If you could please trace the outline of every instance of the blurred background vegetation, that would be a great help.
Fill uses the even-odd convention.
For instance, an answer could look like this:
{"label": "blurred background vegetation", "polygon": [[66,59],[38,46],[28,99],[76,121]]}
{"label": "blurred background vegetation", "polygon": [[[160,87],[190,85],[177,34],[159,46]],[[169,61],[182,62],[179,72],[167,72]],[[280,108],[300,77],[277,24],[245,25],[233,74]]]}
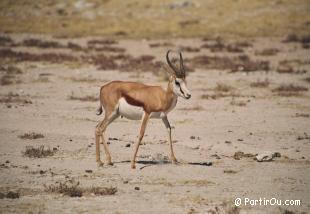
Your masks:
{"label": "blurred background vegetation", "polygon": [[259,37],[284,36],[293,33],[299,35],[309,34],[310,24],[310,0],[191,0],[77,0],[0,0],[0,31],[7,33],[46,33],[61,37],[101,36],[127,38],[155,38],[219,36],[226,37]]}

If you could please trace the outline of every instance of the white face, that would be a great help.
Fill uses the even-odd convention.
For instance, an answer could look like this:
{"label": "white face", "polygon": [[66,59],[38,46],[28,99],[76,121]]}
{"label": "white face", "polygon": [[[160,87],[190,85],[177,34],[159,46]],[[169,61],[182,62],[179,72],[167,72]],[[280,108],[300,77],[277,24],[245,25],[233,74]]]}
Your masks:
{"label": "white face", "polygon": [[173,85],[173,90],[176,95],[182,97],[186,99],[189,99],[191,96],[191,94],[186,85],[186,83],[183,79],[179,78],[175,78],[175,81],[174,79],[172,83]]}

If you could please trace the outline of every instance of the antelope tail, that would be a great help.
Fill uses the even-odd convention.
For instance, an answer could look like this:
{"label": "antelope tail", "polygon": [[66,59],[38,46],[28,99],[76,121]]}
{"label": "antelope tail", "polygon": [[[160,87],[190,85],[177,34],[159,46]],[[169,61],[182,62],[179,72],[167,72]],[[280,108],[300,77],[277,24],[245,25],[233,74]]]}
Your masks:
{"label": "antelope tail", "polygon": [[101,115],[103,111],[102,108],[101,103],[97,110],[96,115]]}

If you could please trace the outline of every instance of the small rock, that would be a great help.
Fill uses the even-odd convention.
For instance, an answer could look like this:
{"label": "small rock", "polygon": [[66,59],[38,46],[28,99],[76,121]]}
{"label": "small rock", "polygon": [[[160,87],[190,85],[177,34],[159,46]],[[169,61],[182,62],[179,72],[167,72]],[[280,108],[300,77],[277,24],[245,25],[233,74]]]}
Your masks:
{"label": "small rock", "polygon": [[190,136],[190,139],[195,139],[195,136]]}
{"label": "small rock", "polygon": [[10,163],[9,159],[8,161],[7,159],[5,163]]}
{"label": "small rock", "polygon": [[129,182],[130,181],[126,180],[122,182],[125,184],[128,184]]}
{"label": "small rock", "polygon": [[243,139],[238,139],[238,141],[243,141]]}
{"label": "small rock", "polygon": [[266,162],[271,161],[276,157],[281,157],[281,154],[278,152],[271,152],[267,151],[265,152],[264,152],[260,154],[259,154],[254,158],[259,162]]}
{"label": "small rock", "polygon": [[233,142],[229,141],[225,141],[226,144],[231,144]]}
{"label": "small rock", "polygon": [[219,155],[215,154],[211,155],[211,157],[215,157],[217,159],[221,159]]}
{"label": "small rock", "polygon": [[125,147],[130,147],[131,145],[129,142],[128,145],[127,143]]}
{"label": "small rock", "polygon": [[194,150],[197,150],[201,147],[199,145],[191,148]]}
{"label": "small rock", "polygon": [[91,170],[85,170],[86,173],[93,173],[93,171]]}
{"label": "small rock", "polygon": [[68,140],[71,142],[74,140],[70,139]]}
{"label": "small rock", "polygon": [[140,188],[138,187],[133,188],[136,190],[140,190]]}
{"label": "small rock", "polygon": [[53,147],[53,151],[57,151],[58,149],[59,148]]}

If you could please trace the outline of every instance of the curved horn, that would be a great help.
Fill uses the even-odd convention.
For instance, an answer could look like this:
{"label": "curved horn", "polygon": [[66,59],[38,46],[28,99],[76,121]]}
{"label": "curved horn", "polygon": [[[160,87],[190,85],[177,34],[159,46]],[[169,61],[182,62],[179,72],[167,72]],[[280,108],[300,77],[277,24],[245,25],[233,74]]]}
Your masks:
{"label": "curved horn", "polygon": [[183,61],[182,53],[180,52],[179,51],[180,59],[180,72],[183,73],[181,74],[185,76],[185,71]]}
{"label": "curved horn", "polygon": [[176,75],[180,74],[179,73],[178,69],[172,64],[169,58],[169,54],[171,51],[172,50],[168,50],[166,54],[166,58],[168,65],[172,68]]}

